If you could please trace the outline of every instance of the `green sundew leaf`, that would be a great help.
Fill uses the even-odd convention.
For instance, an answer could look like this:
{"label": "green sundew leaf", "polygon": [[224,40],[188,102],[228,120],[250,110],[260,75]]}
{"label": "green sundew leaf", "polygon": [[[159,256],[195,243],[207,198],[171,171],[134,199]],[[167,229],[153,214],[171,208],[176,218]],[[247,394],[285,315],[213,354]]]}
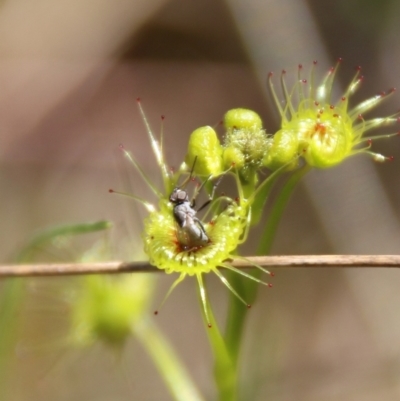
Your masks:
{"label": "green sundew leaf", "polygon": [[[0,400],[6,399],[8,377],[11,365],[19,323],[19,311],[25,296],[25,287],[26,279],[16,278],[14,279],[8,279],[4,281],[0,295]],[[59,226],[46,229],[36,234],[18,253],[15,259],[19,263],[28,263],[34,261],[37,252],[61,237],[71,237],[82,234],[91,233],[104,230],[111,227],[111,223],[104,221]]]}
{"label": "green sundew leaf", "polygon": [[112,227],[112,223],[105,221],[97,221],[99,222],[82,223],[58,226],[49,228],[39,232],[20,250],[16,258],[19,263],[32,261],[35,255],[35,252],[50,244],[61,237],[71,237],[77,235],[91,233],[108,229]]}

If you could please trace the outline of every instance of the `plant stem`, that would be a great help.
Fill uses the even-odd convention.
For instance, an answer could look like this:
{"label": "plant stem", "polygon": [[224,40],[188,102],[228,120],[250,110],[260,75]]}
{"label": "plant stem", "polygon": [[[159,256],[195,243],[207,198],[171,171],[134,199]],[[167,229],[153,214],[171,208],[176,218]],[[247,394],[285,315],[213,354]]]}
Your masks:
{"label": "plant stem", "polygon": [[[228,347],[233,363],[237,368],[241,340],[244,327],[245,318],[248,312],[247,308],[233,294],[229,294],[229,307],[227,320],[225,334],[226,346]],[[233,272],[229,272],[229,281],[239,294],[245,294],[245,287],[243,278]]]}
{"label": "plant stem", "polygon": [[7,399],[6,394],[9,387],[7,385],[9,373],[12,367],[12,357],[14,352],[16,333],[19,323],[18,314],[22,301],[25,287],[24,285],[25,281],[21,279],[10,279],[3,283],[2,295],[0,299],[0,400],[4,400]]}
{"label": "plant stem", "polygon": [[[287,181],[275,201],[257,249],[256,255],[261,255],[269,253],[281,218],[292,193],[299,181],[311,168],[305,165],[304,167],[294,172]],[[237,366],[246,318],[248,311],[238,299],[231,294],[230,296],[229,311],[225,336],[228,348],[234,364]],[[230,274],[230,280],[237,291],[245,297],[246,301],[251,304],[255,301],[257,294],[258,284],[252,280],[245,281],[238,274]],[[258,270],[253,273],[254,277],[259,277],[262,273]]]}
{"label": "plant stem", "polygon": [[193,381],[170,345],[150,319],[146,321],[138,322],[133,328],[137,338],[150,356],[173,397],[177,401],[205,401],[199,392]]}
{"label": "plant stem", "polygon": [[312,168],[306,165],[302,168],[295,171],[287,181],[278,196],[272,208],[270,216],[268,219],[256,252],[257,255],[269,254],[275,237],[278,226],[288,202],[296,186],[306,173]]}
{"label": "plant stem", "polygon": [[[218,391],[218,401],[237,401],[237,373],[232,359],[220,330],[216,321],[209,302],[207,302],[206,305],[208,317],[212,326],[213,327],[207,327],[207,317],[203,308],[201,308],[203,319],[211,347],[214,358],[214,376]],[[200,290],[198,286],[199,297],[200,299]]]}

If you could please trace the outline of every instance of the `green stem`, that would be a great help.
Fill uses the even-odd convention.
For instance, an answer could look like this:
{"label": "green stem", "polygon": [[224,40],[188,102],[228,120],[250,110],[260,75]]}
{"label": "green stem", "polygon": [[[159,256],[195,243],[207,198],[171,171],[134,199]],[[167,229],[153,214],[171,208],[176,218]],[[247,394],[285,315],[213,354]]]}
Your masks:
{"label": "green stem", "polygon": [[[245,317],[248,311],[238,299],[232,294],[230,294],[228,316],[226,326],[225,337],[226,343],[235,366],[237,366],[237,362],[239,353],[242,334],[244,325]],[[252,212],[251,225],[256,225],[260,219],[265,205],[272,189],[275,183],[280,176],[280,172],[275,172],[260,185],[257,191],[258,193],[252,204]],[[244,297],[248,303],[252,303],[254,299],[248,299],[245,281],[242,277],[233,272],[228,272],[230,282],[242,297]],[[243,186],[244,197],[249,198],[253,196],[255,192],[255,187]]]}
{"label": "green stem", "polygon": [[177,401],[204,401],[197,388],[179,359],[176,354],[167,341],[151,320],[136,324],[133,328],[137,338],[149,354],[173,397]]}
{"label": "green stem", "polygon": [[0,400],[4,400],[7,399],[6,394],[9,386],[7,386],[9,373],[12,367],[12,357],[14,352],[16,333],[19,323],[18,314],[24,293],[24,285],[25,281],[20,279],[10,279],[5,281],[2,290],[2,295],[0,301]]}
{"label": "green stem", "polygon": [[[292,193],[299,181],[311,168],[305,165],[304,167],[294,172],[287,181],[276,199],[271,211],[271,213],[266,225],[256,252],[257,256],[269,253],[281,218]],[[234,296],[230,294],[229,311],[225,336],[227,345],[234,364],[237,366],[246,319],[248,311],[238,299]],[[255,300],[257,295],[258,283],[251,280],[243,280],[238,274],[230,274],[230,281],[237,291],[245,297],[246,301],[252,304]],[[257,270],[252,275],[260,278],[261,272]]]}
{"label": "green stem", "polygon": [[[206,302],[207,314],[211,324],[211,328],[207,326],[208,323],[204,308],[201,308],[203,319],[211,347],[214,358],[214,374],[219,396],[218,401],[237,401],[237,372],[223,337],[216,321],[209,302]],[[199,286],[199,297],[201,297]]]}
{"label": "green stem", "polygon": [[306,164],[303,168],[295,171],[287,181],[278,196],[272,208],[271,213],[263,233],[256,252],[257,255],[269,254],[275,237],[278,226],[288,202],[295,188],[304,175],[312,169]]}
{"label": "green stem", "polygon": [[[233,294],[229,294],[229,307],[225,333],[226,347],[227,346],[233,362],[237,368],[240,347],[244,326],[245,318],[249,312],[247,308]],[[245,294],[246,290],[243,278],[233,272],[229,272],[229,281],[239,294]]]}

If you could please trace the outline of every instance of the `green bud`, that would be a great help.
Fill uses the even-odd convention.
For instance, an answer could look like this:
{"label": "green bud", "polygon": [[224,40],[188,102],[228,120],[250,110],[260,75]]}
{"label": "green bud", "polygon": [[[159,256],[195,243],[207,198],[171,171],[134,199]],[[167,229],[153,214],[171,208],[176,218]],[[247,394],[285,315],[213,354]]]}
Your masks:
{"label": "green bud", "polygon": [[216,133],[213,128],[206,126],[205,127],[201,127],[192,132],[189,140],[188,151],[185,160],[188,167],[194,166],[194,174],[201,176],[207,176],[211,175],[216,176],[220,175],[223,171],[222,166],[222,147]]}
{"label": "green bud", "polygon": [[262,130],[262,121],[259,115],[255,112],[251,110],[247,109],[238,108],[236,109],[232,109],[227,112],[224,117],[224,124],[227,130],[234,129],[243,129]]}
{"label": "green bud", "polygon": [[241,151],[237,148],[232,146],[229,146],[224,150],[223,155],[223,164],[225,169],[228,169],[233,166],[237,169],[239,170],[243,168],[245,163],[245,157]]}
{"label": "green bud", "polygon": [[[297,166],[298,160],[297,156],[299,143],[297,136],[294,132],[285,130],[280,130],[272,137],[270,141],[269,148],[263,160],[263,165],[273,171],[287,164],[289,169],[293,169]],[[293,161],[293,163],[289,162]]]}
{"label": "green bud", "polygon": [[227,112],[224,117],[224,122],[226,129],[225,141],[224,142],[225,152],[223,156],[225,168],[229,168],[234,162],[243,185],[254,185],[257,181],[257,172],[262,166],[263,159],[268,149],[269,141],[266,133],[262,126],[261,118],[254,111],[245,109],[232,109]]}

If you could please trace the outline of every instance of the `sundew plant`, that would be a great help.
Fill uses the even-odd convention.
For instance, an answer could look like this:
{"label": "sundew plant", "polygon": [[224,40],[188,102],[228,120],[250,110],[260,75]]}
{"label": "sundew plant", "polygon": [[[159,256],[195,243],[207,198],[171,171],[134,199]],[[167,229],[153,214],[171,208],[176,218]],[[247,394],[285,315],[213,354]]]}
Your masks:
{"label": "sundew plant", "polygon": [[[286,71],[281,72],[279,89],[274,75],[270,73],[268,79],[269,90],[281,120],[279,131],[271,133],[255,111],[242,108],[228,110],[223,117],[223,131],[219,135],[211,126],[199,127],[188,138],[187,152],[176,171],[172,171],[164,156],[164,147],[168,147],[168,138],[157,137],[151,128],[139,100],[138,105],[163,183],[163,188],[157,188],[135,159],[135,155],[121,146],[122,150],[158,201],[154,202],[120,191],[109,191],[127,195],[144,206],[148,211],[142,236],[144,250],[151,264],[166,273],[175,275],[176,279],[164,299],[187,277],[196,277],[202,315],[214,358],[214,375],[220,401],[233,401],[238,399],[238,364],[246,318],[246,311],[256,300],[258,285],[272,286],[266,277],[274,275],[255,264],[252,273],[234,268],[232,261],[246,258],[239,247],[248,239],[252,228],[259,222],[265,205],[269,203],[269,214],[257,247],[257,255],[268,255],[279,222],[290,196],[303,176],[312,169],[326,169],[337,166],[352,156],[367,157],[376,162],[391,161],[391,157],[373,151],[373,141],[398,135],[397,131],[378,133],[379,128],[395,125],[399,120],[398,112],[386,117],[368,117],[368,113],[394,93],[394,89],[371,97],[357,105],[352,103],[352,97],[363,81],[359,68],[341,95],[334,97],[335,81],[340,61],[319,80],[315,61],[307,73],[299,66],[295,82],[291,88],[286,84]],[[217,275],[230,294],[229,309],[224,331],[216,320],[208,296],[204,278],[208,273]],[[223,180],[234,182],[233,188],[222,195],[217,188]],[[273,202],[269,202],[270,191],[278,189]]]}
{"label": "sundew plant", "polygon": [[[114,259],[124,250],[123,257],[130,261],[146,260],[161,272],[173,276],[174,280],[154,314],[171,312],[161,308],[173,291],[179,292],[182,280],[196,280],[200,312],[192,318],[199,319],[209,341],[214,365],[212,369],[218,401],[249,400],[240,384],[240,374],[249,369],[240,362],[250,307],[256,303],[259,290],[268,291],[275,279],[273,273],[252,262],[241,248],[251,237],[257,255],[268,255],[287,203],[301,179],[313,169],[326,170],[344,163],[350,157],[364,157],[378,163],[391,161],[393,157],[374,152],[374,141],[398,136],[399,112],[383,117],[370,117],[369,112],[393,95],[394,89],[373,96],[355,105],[352,97],[364,81],[359,68],[342,93],[336,96],[335,80],[341,60],[320,80],[316,61],[307,68],[298,66],[293,85],[287,85],[289,73],[283,70],[279,77],[270,73],[266,81],[280,121],[279,129],[274,133],[255,111],[240,107],[225,111],[220,127],[203,126],[197,128],[185,139],[186,152],[173,170],[165,157],[166,149],[171,145],[168,137],[153,130],[138,99],[139,113],[144,124],[143,139],[150,141],[153,162],[161,178],[160,187],[137,161],[139,155],[120,144],[120,150],[129,162],[134,178],[145,183],[148,194],[143,198],[122,188],[110,189],[111,193],[126,195],[147,213],[142,223],[143,230],[140,238],[123,239],[114,250],[109,241],[112,224],[107,221],[60,226],[43,231],[32,238],[15,259],[20,263],[43,261],[38,254],[45,250],[49,256],[65,250],[68,261],[85,262]],[[99,344],[121,362],[128,358],[127,345],[132,338],[141,345],[163,381],[171,399],[179,401],[204,401],[211,398],[202,394],[178,354],[165,336],[151,310],[154,293],[154,274],[135,274],[114,276],[92,275],[74,279],[72,284],[57,287],[57,295],[63,302],[62,317],[58,311],[57,319],[67,321],[63,337],[56,340],[62,350],[89,351]],[[13,389],[7,382],[17,328],[16,315],[25,296],[26,282],[17,279],[3,282],[0,304],[0,399],[6,399]],[[216,276],[229,298],[227,316],[222,319],[215,314],[211,295],[207,289],[207,276]],[[258,236],[253,235],[252,230],[260,221],[264,213],[266,219]],[[93,245],[84,239],[99,233],[105,236]],[[235,261],[244,262],[253,268],[246,271],[235,267]],[[180,335],[185,336],[186,322],[178,319]],[[137,399],[134,388],[131,399]],[[46,307],[54,308],[52,300]]]}

